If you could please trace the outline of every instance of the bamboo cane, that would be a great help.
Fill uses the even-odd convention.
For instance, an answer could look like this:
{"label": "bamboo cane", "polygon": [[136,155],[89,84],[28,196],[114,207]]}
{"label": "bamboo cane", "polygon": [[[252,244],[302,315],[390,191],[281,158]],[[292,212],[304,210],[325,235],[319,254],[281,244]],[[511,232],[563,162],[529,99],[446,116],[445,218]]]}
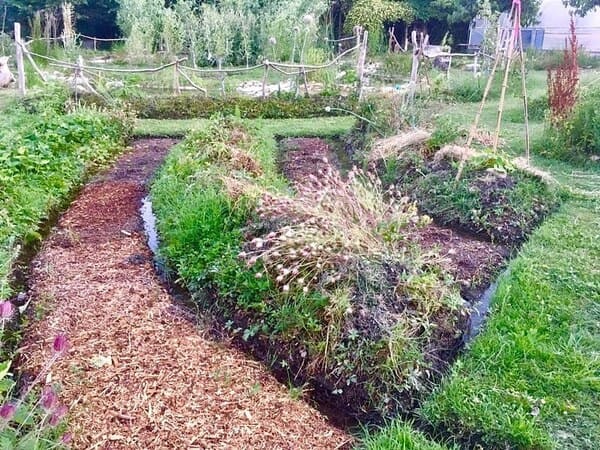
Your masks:
{"label": "bamboo cane", "polygon": [[[526,81],[525,58],[523,48],[522,35],[519,31],[518,38],[519,52],[521,67],[522,89],[524,112],[525,126],[526,148],[525,147],[527,165],[530,161],[530,131],[529,127],[528,106],[528,101]],[[520,23],[520,16],[519,21]]]}
{"label": "bamboo cane", "polygon": [[515,12],[514,1],[511,10],[514,16],[513,19],[513,27],[510,33],[509,43],[508,45],[506,66],[504,74],[498,111],[497,121],[493,145],[493,150],[496,151],[498,147],[499,138],[502,119],[504,108],[506,92],[508,85],[508,79],[512,62],[517,31],[520,30],[520,22],[517,28],[517,21],[519,20],[518,13]]}
{"label": "bamboo cane", "polygon": [[[502,52],[502,45],[500,42],[496,47],[496,53],[490,74],[486,84],[481,102],[474,122],[471,128],[467,142],[467,147],[470,147],[477,131],[486,102],[493,83],[494,77],[500,61]],[[514,4],[513,4],[510,11],[511,17],[514,12]]]}

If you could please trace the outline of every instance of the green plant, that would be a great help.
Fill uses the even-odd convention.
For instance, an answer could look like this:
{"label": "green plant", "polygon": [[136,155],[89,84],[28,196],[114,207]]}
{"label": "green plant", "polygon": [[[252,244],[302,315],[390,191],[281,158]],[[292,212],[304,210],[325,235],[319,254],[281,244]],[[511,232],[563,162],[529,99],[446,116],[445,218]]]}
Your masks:
{"label": "green plant", "polygon": [[[53,344],[53,354],[45,363],[37,377],[17,397],[16,390],[16,384],[10,371],[11,361],[6,361],[0,364],[0,442],[3,448],[33,448],[43,450],[67,448],[71,435],[65,433],[64,419],[68,411],[66,406],[61,404],[55,387],[42,381],[58,358],[67,350],[68,343],[65,336],[61,334],[55,337]],[[1,317],[0,322],[1,329],[0,336],[1,340],[5,325],[10,318],[7,313],[9,308],[13,308],[11,302],[0,302]]]}
{"label": "green plant", "polygon": [[[241,329],[240,340],[258,351],[275,367],[302,383],[308,382],[337,404],[352,404],[353,415],[384,415],[413,407],[413,400],[403,394],[426,392],[442,367],[437,363],[438,341],[457,338],[453,327],[460,318],[462,303],[455,285],[438,266],[435,254],[424,253],[408,238],[409,232],[425,220],[405,198],[389,197],[377,179],[355,169],[347,182],[333,169],[291,193],[276,170],[276,146],[271,134],[236,121],[217,119],[190,135],[170,156],[151,190],[163,244],[161,251],[203,307],[215,312],[232,329]],[[239,160],[253,160],[252,164],[241,164]],[[375,321],[365,321],[363,317],[377,317]]]}
{"label": "green plant", "polygon": [[584,161],[600,155],[600,88],[589,88],[581,92],[579,101],[569,117],[560,123],[547,126],[547,131],[540,141],[536,143],[537,151],[542,154],[557,158],[575,161]]}

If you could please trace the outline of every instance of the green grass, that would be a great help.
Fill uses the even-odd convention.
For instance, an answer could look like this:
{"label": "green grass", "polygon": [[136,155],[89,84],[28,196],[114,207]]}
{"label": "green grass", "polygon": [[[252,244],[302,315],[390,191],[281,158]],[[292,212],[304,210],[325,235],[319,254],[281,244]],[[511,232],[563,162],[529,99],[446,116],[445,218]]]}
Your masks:
{"label": "green grass", "polygon": [[[575,166],[534,154],[532,160],[534,166],[549,172],[568,195],[568,201],[534,233],[511,264],[508,276],[504,277],[494,298],[491,316],[485,330],[471,345],[418,413],[421,421],[441,440],[453,440],[464,447],[538,449],[552,448],[571,449],[595,449],[600,439],[600,358],[598,352],[600,344],[600,272],[597,268],[600,255],[600,167],[591,163],[584,166]],[[524,154],[524,126],[518,115],[522,100],[509,95],[506,102],[507,120],[503,123],[502,132],[506,151],[516,157]],[[433,100],[424,116],[440,117],[467,131],[478,108],[478,103],[440,103]],[[401,440],[409,430],[400,421],[382,429],[376,449],[398,448],[396,440]],[[546,93],[545,73],[532,71],[529,76],[528,85],[530,96],[538,99]],[[491,131],[495,130],[498,101],[494,100],[487,103],[482,115],[481,128]],[[530,123],[533,142],[543,137],[545,126],[539,115]],[[599,77],[598,71],[583,71],[582,78],[584,85]]]}
{"label": "green grass", "polygon": [[[317,119],[286,119],[280,120],[258,119],[249,122],[256,124],[268,132],[279,137],[311,136],[316,137],[333,137],[343,135],[351,129],[356,119],[347,115],[340,117],[325,117]],[[154,119],[137,119],[134,134],[138,137],[184,137],[188,132],[204,128],[210,120],[206,119],[159,120]]]}
{"label": "green grass", "polygon": [[358,450],[449,450],[457,448],[455,447],[450,447],[430,441],[425,435],[413,429],[411,424],[405,423],[399,420],[395,420],[383,428],[371,431],[367,431],[361,442],[357,447]]}
{"label": "green grass", "polygon": [[465,356],[456,363],[446,381],[423,407],[421,414],[437,428],[462,441],[478,441],[489,447],[595,449],[600,435],[600,360],[597,355],[600,342],[600,273],[597,267],[600,256],[600,203],[592,201],[572,200],[536,232],[510,267],[510,275],[503,279],[494,300],[491,317],[484,332],[474,343]]}

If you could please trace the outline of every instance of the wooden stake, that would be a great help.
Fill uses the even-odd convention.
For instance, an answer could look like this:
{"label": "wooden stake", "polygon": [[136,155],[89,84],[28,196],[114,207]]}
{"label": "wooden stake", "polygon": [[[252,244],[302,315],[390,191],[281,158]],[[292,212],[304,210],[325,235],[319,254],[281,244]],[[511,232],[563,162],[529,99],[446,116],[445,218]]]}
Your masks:
{"label": "wooden stake", "polygon": [[[513,24],[513,28],[510,35],[507,52],[506,66],[505,68],[498,111],[497,122],[493,145],[493,150],[496,151],[498,146],[501,124],[505,101],[506,92],[508,85],[508,79],[513,58],[516,35],[515,31],[516,29],[516,21],[519,20],[515,11],[514,2],[511,10],[514,16]],[[520,30],[520,23],[519,28]]]}
{"label": "wooden stake", "polygon": [[362,100],[363,95],[364,81],[364,73],[368,42],[368,31],[364,30],[363,37],[361,42],[361,46],[359,49],[359,60],[358,83],[358,93],[359,101]]}
{"label": "wooden stake", "polygon": [[269,61],[265,59],[264,66],[264,71],[262,85],[262,99],[266,98],[266,86],[269,69]]}
{"label": "wooden stake", "polygon": [[44,83],[48,82],[44,74],[39,68],[35,61],[25,46],[22,50],[24,54],[28,59],[32,66],[36,72],[40,77]]}
{"label": "wooden stake", "polygon": [[526,82],[526,78],[525,59],[522,39],[522,35],[519,31],[518,38],[519,52],[521,67],[522,89],[524,111],[526,144],[525,149],[527,165],[530,161],[530,134],[528,112],[528,100]]}
{"label": "wooden stake", "polygon": [[21,27],[20,23],[16,22],[14,24],[14,31],[16,47],[16,61],[18,73],[18,87],[20,95],[23,96],[26,94],[26,83],[25,70],[23,58],[23,43],[21,37]]}
{"label": "wooden stake", "polygon": [[177,60],[173,66],[174,68],[173,89],[178,96],[181,92],[180,84],[179,79],[179,63]]}

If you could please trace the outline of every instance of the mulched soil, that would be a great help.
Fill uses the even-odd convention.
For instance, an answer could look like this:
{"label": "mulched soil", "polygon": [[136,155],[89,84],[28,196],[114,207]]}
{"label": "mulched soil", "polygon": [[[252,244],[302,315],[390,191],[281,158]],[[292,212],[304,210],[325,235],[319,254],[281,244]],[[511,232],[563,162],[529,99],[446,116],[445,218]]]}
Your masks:
{"label": "mulched soil", "polygon": [[[463,297],[471,302],[477,301],[487,287],[498,274],[499,268],[503,266],[509,255],[509,251],[506,247],[483,240],[473,235],[449,228],[442,227],[433,223],[429,225],[411,233],[411,237],[426,250],[437,249],[440,255],[445,258],[444,268],[455,277],[456,281],[460,284]],[[310,175],[319,176],[328,166],[328,162],[338,167],[338,157],[324,139],[314,138],[291,138],[283,140],[281,144],[283,152],[281,159],[281,169],[288,179],[295,183],[304,183]]]}
{"label": "mulched soil", "polygon": [[71,350],[52,367],[50,379],[61,386],[61,398],[70,408],[69,428],[74,435],[73,447],[83,449],[331,449],[348,447],[352,440],[347,434],[332,426],[325,417],[307,404],[290,398],[288,390],[274,379],[266,368],[229,345],[212,341],[188,310],[174,302],[155,274],[152,255],[146,244],[139,212],[147,181],[175,141],[162,139],[137,141],[132,152],[122,157],[113,169],[85,187],[79,197],[62,217],[31,266],[30,294],[39,308],[48,311],[43,318],[29,324],[21,351],[21,369],[36,375],[49,357],[52,339],[58,332],[66,332]]}

